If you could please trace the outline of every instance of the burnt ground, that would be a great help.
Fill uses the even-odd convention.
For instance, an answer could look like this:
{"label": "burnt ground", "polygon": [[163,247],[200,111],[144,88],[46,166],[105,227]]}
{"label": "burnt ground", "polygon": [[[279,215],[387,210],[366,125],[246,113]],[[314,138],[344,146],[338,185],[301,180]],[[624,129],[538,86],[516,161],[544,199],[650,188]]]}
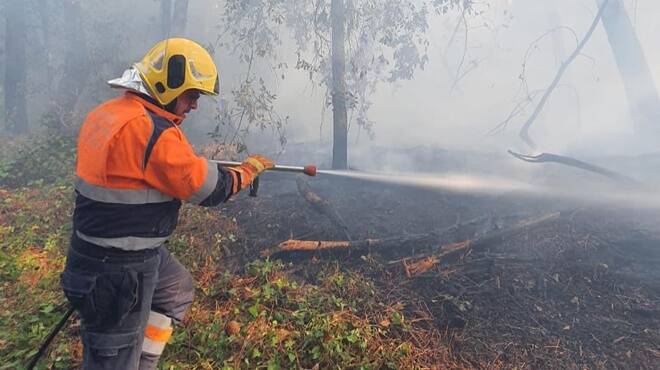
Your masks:
{"label": "burnt ground", "polygon": [[[426,233],[461,224],[452,235],[436,242],[370,251],[284,255],[278,256],[292,262],[299,278],[314,281],[317,272],[331,264],[373,279],[384,302],[405,305],[413,330],[437,331],[459,362],[473,368],[564,369],[660,369],[660,234],[653,231],[659,216],[651,211],[630,211],[616,208],[520,197],[513,194],[494,196],[470,195],[319,177],[309,183],[316,193],[331,203],[346,223],[353,239],[378,238]],[[235,217],[239,228],[240,259],[247,261],[259,257],[259,253],[291,238],[310,240],[345,240],[344,233],[324,216],[314,211],[298,193],[292,176],[275,174],[262,180],[260,197],[241,196],[225,205],[221,212]],[[555,212],[560,214],[534,227],[469,250],[458,259],[439,263],[423,273],[408,276],[402,260],[414,262],[415,258],[435,251],[443,244],[467,240],[508,228],[515,222]]]}

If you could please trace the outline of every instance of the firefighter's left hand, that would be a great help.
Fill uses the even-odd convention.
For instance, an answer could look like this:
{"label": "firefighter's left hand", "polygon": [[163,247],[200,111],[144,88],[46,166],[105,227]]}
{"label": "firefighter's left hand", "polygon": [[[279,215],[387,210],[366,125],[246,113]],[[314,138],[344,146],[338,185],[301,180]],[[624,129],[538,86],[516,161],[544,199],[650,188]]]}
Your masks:
{"label": "firefighter's left hand", "polygon": [[274,167],[274,162],[270,159],[266,157],[258,155],[251,155],[243,161],[240,167],[248,171],[253,175],[252,180],[261,173],[266,170]]}
{"label": "firefighter's left hand", "polygon": [[273,167],[274,165],[273,161],[266,157],[258,155],[251,155],[243,161],[240,166],[228,169],[240,173],[240,182],[238,190],[244,189],[250,185],[256,177],[264,171]]}

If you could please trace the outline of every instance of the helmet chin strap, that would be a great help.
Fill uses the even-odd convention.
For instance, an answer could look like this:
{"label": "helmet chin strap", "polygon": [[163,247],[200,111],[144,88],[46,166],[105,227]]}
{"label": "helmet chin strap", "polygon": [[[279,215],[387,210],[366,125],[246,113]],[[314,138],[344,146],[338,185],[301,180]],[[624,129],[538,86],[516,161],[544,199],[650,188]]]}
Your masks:
{"label": "helmet chin strap", "polygon": [[169,103],[164,106],[164,109],[169,112],[174,114],[178,98],[179,97],[177,97]]}
{"label": "helmet chin strap", "polygon": [[169,103],[165,105],[163,105],[154,98],[149,95],[140,92],[140,96],[151,103],[173,114],[175,110],[178,97],[173,100]]}

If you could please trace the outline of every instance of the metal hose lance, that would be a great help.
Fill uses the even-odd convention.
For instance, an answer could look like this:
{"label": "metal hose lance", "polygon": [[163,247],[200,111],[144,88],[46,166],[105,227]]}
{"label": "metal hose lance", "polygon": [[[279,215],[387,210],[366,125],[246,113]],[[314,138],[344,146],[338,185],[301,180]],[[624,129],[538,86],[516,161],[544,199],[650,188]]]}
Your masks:
{"label": "metal hose lance", "polygon": [[[291,172],[298,173],[302,173],[309,176],[316,176],[317,170],[316,165],[298,166],[276,165],[272,168],[269,168],[268,171]],[[236,167],[241,165],[241,162],[231,161],[209,160],[210,162],[218,164],[227,167]]]}

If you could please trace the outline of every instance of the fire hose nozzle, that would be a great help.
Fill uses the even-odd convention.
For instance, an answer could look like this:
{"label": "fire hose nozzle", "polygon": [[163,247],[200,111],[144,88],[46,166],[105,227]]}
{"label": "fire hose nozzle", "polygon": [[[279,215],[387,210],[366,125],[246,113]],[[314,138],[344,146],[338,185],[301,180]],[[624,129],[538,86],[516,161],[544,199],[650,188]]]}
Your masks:
{"label": "fire hose nozzle", "polygon": [[[276,165],[268,170],[273,171],[302,173],[309,176],[316,176],[317,172],[317,169],[315,165],[309,165],[302,167],[296,166]],[[210,162],[216,163],[228,167],[233,167],[240,166],[242,162],[228,161],[210,160]]]}
{"label": "fire hose nozzle", "polygon": [[316,176],[317,170],[317,169],[315,165],[308,165],[303,168],[303,173],[309,176],[313,176],[312,177]]}

